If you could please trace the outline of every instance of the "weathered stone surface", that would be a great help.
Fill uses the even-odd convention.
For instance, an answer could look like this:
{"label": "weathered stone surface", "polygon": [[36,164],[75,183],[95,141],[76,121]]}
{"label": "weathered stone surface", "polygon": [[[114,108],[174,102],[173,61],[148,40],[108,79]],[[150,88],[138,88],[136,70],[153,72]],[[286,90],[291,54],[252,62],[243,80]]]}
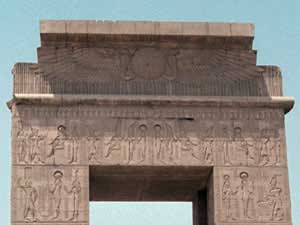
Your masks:
{"label": "weathered stone surface", "polygon": [[218,23],[196,22],[160,22],[138,21],[115,21],[91,20],[85,21],[75,20],[71,21],[53,20],[41,20],[40,29],[41,34],[60,34],[71,33],[75,34],[86,33],[103,34],[120,35],[124,34],[139,35],[162,35],[199,36],[210,36],[233,37],[237,36],[246,37],[254,37],[254,25],[249,23]]}
{"label": "weathered stone surface", "polygon": [[293,106],[293,98],[283,96],[280,68],[273,66],[256,66],[256,51],[252,50],[254,30],[252,24],[214,23],[189,23],[110,21],[41,21],[41,37],[42,45],[38,50],[38,63],[18,63],[13,67],[14,81],[14,97],[8,105],[12,112],[12,225],[32,224],[89,225],[89,201],[193,201],[193,225],[223,225],[290,225],[290,199],[287,168],[287,152],[285,139],[284,116]]}

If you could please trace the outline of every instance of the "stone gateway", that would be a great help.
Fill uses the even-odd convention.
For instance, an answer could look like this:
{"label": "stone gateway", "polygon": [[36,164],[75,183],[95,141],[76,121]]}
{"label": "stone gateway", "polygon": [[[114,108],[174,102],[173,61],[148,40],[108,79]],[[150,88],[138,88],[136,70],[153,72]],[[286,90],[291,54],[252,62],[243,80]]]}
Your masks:
{"label": "stone gateway", "polygon": [[89,225],[89,201],[189,201],[193,203],[193,225],[291,225],[290,200],[284,120],[285,115],[293,106],[293,98],[283,96],[281,72],[277,66],[256,66],[256,51],[252,49],[255,27],[251,24],[182,22],[76,21],[40,21],[41,47],[37,49],[38,63],[17,63],[13,69],[14,85],[13,98],[8,104],[12,114],[12,174],[11,195],[12,225],[34,224],[39,225]]}

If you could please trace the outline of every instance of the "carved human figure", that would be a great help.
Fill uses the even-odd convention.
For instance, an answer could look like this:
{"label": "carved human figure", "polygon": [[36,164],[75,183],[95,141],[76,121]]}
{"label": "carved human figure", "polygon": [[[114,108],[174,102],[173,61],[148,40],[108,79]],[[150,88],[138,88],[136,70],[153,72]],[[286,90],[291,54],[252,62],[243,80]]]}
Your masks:
{"label": "carved human figure", "polygon": [[104,156],[105,158],[109,158],[114,151],[121,151],[122,149],[123,136],[122,135],[120,132],[121,132],[121,120],[117,120],[117,122],[115,126],[114,133],[111,137],[110,139],[106,144],[106,152]]}
{"label": "carved human figure", "polygon": [[280,221],[283,219],[284,215],[284,213],[282,201],[282,195],[281,197],[282,192],[282,188],[278,186],[278,179],[277,179],[279,175],[274,175],[271,179],[269,183],[270,186],[268,192],[264,197],[262,201],[258,201],[258,205],[262,207],[265,207],[265,203],[270,207],[271,213],[271,218],[269,218],[273,221]]}
{"label": "carved human figure", "polygon": [[78,127],[80,127],[79,124],[75,123],[71,123],[70,128],[71,126],[71,132],[70,130],[71,135],[67,135],[65,131],[65,142],[64,147],[65,149],[68,153],[69,159],[68,163],[71,164],[75,164],[79,162],[79,155],[80,145],[83,141],[82,133],[83,131]]}
{"label": "carved human figure", "polygon": [[28,146],[27,142],[28,140],[27,136],[23,130],[19,130],[21,131],[18,131],[17,136],[16,144],[18,151],[19,149],[18,158],[19,162],[22,163],[27,164],[29,162],[28,157],[28,152],[27,150]]}
{"label": "carved human figure", "polygon": [[226,127],[225,125],[222,129],[223,137],[220,144],[221,144],[221,149],[223,149],[224,159],[224,164],[227,165],[232,165],[230,154],[230,148],[232,140],[230,140],[230,136],[229,133],[227,125]]}
{"label": "carved human figure", "polygon": [[146,125],[144,124],[140,125],[138,128],[138,130],[135,145],[136,148],[135,148],[138,160],[138,163],[141,163],[146,160],[147,144],[147,129],[148,129]]}
{"label": "carved human figure", "polygon": [[249,165],[249,160],[255,160],[255,157],[250,153],[253,153],[249,150],[254,147],[253,143],[250,142],[245,139],[242,135],[242,129],[239,127],[235,127],[234,130],[233,136],[233,140],[232,144],[235,151],[233,152],[236,154],[242,153],[242,156],[244,157],[236,157],[236,163],[237,161],[239,165]]}
{"label": "carved human figure", "polygon": [[53,164],[55,164],[55,159],[56,161],[55,155],[56,157],[56,151],[64,151],[65,149],[65,143],[67,140],[66,127],[62,125],[59,125],[57,129],[57,135],[50,144],[51,146],[51,150],[49,154],[48,153],[48,158],[52,158],[53,160]]}
{"label": "carved human figure", "polygon": [[165,123],[165,129],[164,142],[165,147],[164,150],[165,150],[163,155],[166,162],[167,163],[172,163],[174,159],[174,153],[173,142],[175,139],[172,128],[169,124]]}
{"label": "carved human figure", "polygon": [[54,219],[54,220],[59,218],[61,210],[62,199],[63,189],[65,188],[63,180],[63,172],[59,170],[57,170],[53,173],[53,177],[54,179],[53,183],[49,188],[49,192],[53,195],[54,205],[54,214],[52,219]]}
{"label": "carved human figure", "polygon": [[95,163],[99,162],[98,159],[99,146],[100,146],[101,139],[96,133],[91,137],[87,137],[88,147],[88,159],[90,163]]}
{"label": "carved human figure", "polygon": [[176,163],[177,148],[176,144],[177,144],[178,139],[172,127],[172,126],[167,123],[162,124],[164,125],[164,130],[161,125],[157,124],[154,127],[154,133],[155,133],[154,137],[155,141],[154,142],[156,147],[157,157],[159,161],[165,164],[174,163]]}
{"label": "carved human figure", "polygon": [[243,217],[248,219],[252,219],[249,212],[250,211],[249,208],[252,201],[253,203],[254,195],[254,187],[252,182],[250,181],[249,180],[249,174],[246,172],[241,172],[240,175],[241,182],[239,186],[237,187],[235,192],[232,194],[238,194],[241,202],[242,204],[242,213]]}
{"label": "carved human figure", "polygon": [[121,150],[121,146],[122,138],[118,136],[115,134],[116,135],[112,136],[107,144],[108,148],[107,146],[107,151],[105,155],[105,158],[109,158],[111,156],[112,152],[116,151],[120,151]]}
{"label": "carved human figure", "polygon": [[23,216],[25,221],[28,222],[36,222],[38,221],[37,212],[37,208],[36,204],[38,199],[38,193],[36,188],[32,185],[32,181],[29,179],[24,179],[24,181],[21,177],[18,181],[18,185],[17,187],[21,189],[23,191],[24,195],[24,207]]}
{"label": "carved human figure", "polygon": [[204,161],[208,163],[208,164],[212,164],[213,162],[213,153],[214,141],[213,139],[209,139],[209,140],[204,141],[203,146],[204,144]]}
{"label": "carved human figure", "polygon": [[223,178],[222,195],[223,207],[225,211],[227,221],[228,220],[235,220],[235,218],[232,214],[232,196],[234,192],[232,188],[230,180],[230,176],[228,175],[224,175]]}
{"label": "carved human figure", "polygon": [[67,193],[71,194],[72,196],[72,205],[73,209],[72,210],[72,215],[70,219],[69,217],[69,221],[76,221],[78,220],[79,212],[80,197],[81,189],[81,184],[79,178],[79,170],[77,169],[73,171],[73,180],[71,186],[72,187],[68,190],[67,188]]}
{"label": "carved human figure", "polygon": [[163,159],[163,151],[164,139],[161,125],[157,124],[155,124],[154,127],[154,152],[155,152],[157,156],[157,160],[158,160],[164,164],[165,164],[164,160]]}
{"label": "carved human figure", "polygon": [[71,164],[78,163],[78,154],[79,150],[78,145],[78,138],[73,137],[71,138],[72,137],[67,137],[66,140],[67,145],[69,150],[70,150],[71,154],[70,157],[71,155],[69,162]]}
{"label": "carved human figure", "polygon": [[261,166],[265,166],[269,164],[271,160],[271,152],[272,152],[274,147],[270,140],[270,138],[264,138],[262,141],[260,148],[260,154],[259,165]]}
{"label": "carved human figure", "polygon": [[44,163],[44,161],[42,158],[41,153],[40,142],[44,140],[46,138],[40,135],[39,134],[39,130],[36,128],[31,128],[31,133],[28,138],[29,138],[30,156],[30,162],[33,163]]}
{"label": "carved human figure", "polygon": [[182,137],[180,140],[181,150],[184,152],[190,152],[192,157],[198,160],[202,160],[201,157],[200,155],[199,157],[199,147],[200,149],[198,137],[195,136],[197,135],[187,135],[189,136]]}
{"label": "carved human figure", "polygon": [[269,197],[272,203],[272,220],[278,221],[282,220],[284,216],[284,212],[283,207],[281,193],[282,195],[282,188],[280,187],[278,187],[278,181],[277,179],[278,175],[274,175],[271,180],[270,182]]}

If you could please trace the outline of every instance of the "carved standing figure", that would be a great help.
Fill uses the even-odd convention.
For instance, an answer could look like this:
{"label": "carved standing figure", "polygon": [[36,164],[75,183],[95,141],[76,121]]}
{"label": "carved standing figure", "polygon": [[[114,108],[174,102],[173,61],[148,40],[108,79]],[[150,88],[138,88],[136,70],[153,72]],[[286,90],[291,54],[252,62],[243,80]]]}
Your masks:
{"label": "carved standing figure", "polygon": [[58,219],[60,215],[62,200],[63,189],[65,186],[64,187],[63,176],[63,172],[59,170],[56,170],[53,174],[54,181],[52,185],[51,185],[49,189],[50,192],[53,196],[54,204],[54,215],[52,219]]}
{"label": "carved standing figure", "polygon": [[228,166],[228,165],[232,165],[230,154],[230,146],[232,145],[232,141],[230,140],[228,141],[224,140],[221,142],[222,146],[221,146],[224,150],[224,164]]}
{"label": "carved standing figure", "polygon": [[177,146],[176,146],[178,139],[171,125],[165,123],[164,126],[157,124],[154,127],[154,145],[156,149],[157,159],[164,164],[175,163],[176,157],[178,155],[176,151],[177,151]]}
{"label": "carved standing figure", "polygon": [[28,146],[27,140],[27,136],[23,130],[21,130],[17,133],[17,137],[16,144],[19,151],[18,158],[20,163],[28,164],[26,163],[30,162],[28,160],[28,154],[27,150]]}
{"label": "carved standing figure", "polygon": [[24,201],[25,199],[23,215],[26,222],[36,222],[38,221],[37,214],[37,210],[36,205],[38,198],[38,193],[36,188],[34,186],[33,188],[32,181],[29,179],[25,179],[23,183],[22,184],[22,179],[21,177],[18,181],[18,188],[19,188],[23,191],[24,195]]}
{"label": "carved standing figure", "polygon": [[147,146],[147,129],[148,129],[146,125],[144,124],[143,124],[138,127],[138,132],[137,134],[135,146],[137,148],[135,149],[137,152],[138,162],[141,163],[145,161],[146,160]]}
{"label": "carved standing figure", "polygon": [[241,172],[240,175],[241,182],[239,186],[238,186],[236,190],[233,194],[237,194],[238,192],[242,205],[242,209],[243,217],[248,219],[252,219],[252,218],[249,214],[250,209],[249,211],[250,203],[253,201],[254,197],[254,187],[252,182],[250,181],[249,180],[249,174],[246,172]]}
{"label": "carved standing figure", "polygon": [[223,134],[223,138],[221,142],[221,149],[222,147],[224,154],[223,152],[224,156],[224,164],[227,165],[232,165],[230,154],[230,148],[232,144],[232,140],[230,140],[230,136],[229,133],[227,125],[226,127],[225,125],[222,129]]}
{"label": "carved standing figure", "polygon": [[66,139],[67,147],[68,145],[70,152],[71,150],[71,156],[69,162],[71,164],[77,163],[78,161],[78,151],[79,151],[77,143],[79,141],[74,137],[70,138],[68,138]]}
{"label": "carved standing figure", "polygon": [[226,219],[230,219],[233,220],[235,219],[233,215],[232,214],[232,196],[234,192],[231,186],[230,177],[229,175],[224,175],[223,178],[222,194],[223,207],[224,207],[226,214]]}
{"label": "carved standing figure", "polygon": [[74,169],[73,179],[70,190],[67,190],[67,194],[68,193],[72,195],[72,208],[73,206],[72,217],[68,220],[71,221],[76,221],[78,220],[79,212],[80,197],[81,189],[81,184],[79,178],[79,171],[77,168],[75,171]]}
{"label": "carved standing figure", "polygon": [[40,135],[39,134],[39,130],[35,128],[31,128],[31,133],[28,138],[29,138],[30,146],[30,162],[35,163],[44,163],[44,161],[42,158],[41,153],[40,142],[46,138]]}
{"label": "carved standing figure", "polygon": [[167,123],[165,123],[166,131],[165,141],[166,147],[167,159],[169,163],[177,164],[176,163],[176,156],[178,155],[177,150],[178,152],[177,145],[178,138],[174,128],[170,125]]}
{"label": "carved standing figure", "polygon": [[135,145],[135,140],[136,128],[138,124],[136,121],[135,122],[129,125],[126,133],[124,136],[125,136],[124,141],[125,139],[125,147],[124,145],[125,151],[126,163],[129,164],[133,161],[133,157]]}
{"label": "carved standing figure", "polygon": [[260,148],[260,161],[259,165],[261,166],[265,166],[269,164],[271,159],[271,151],[273,150],[273,146],[270,140],[270,138],[265,138],[264,140],[263,138]]}
{"label": "carved standing figure", "polygon": [[158,160],[164,164],[165,164],[164,160],[163,159],[163,144],[164,140],[163,136],[162,129],[161,125],[157,124],[155,124],[154,127],[154,152],[155,152],[157,156],[157,160]]}
{"label": "carved standing figure", "polygon": [[213,162],[213,151],[214,141],[215,140],[212,139],[208,140],[203,143],[204,145],[204,161],[208,163],[208,164],[212,164]]}
{"label": "carved standing figure", "polygon": [[101,142],[101,138],[97,136],[96,132],[93,137],[87,137],[88,145],[88,159],[90,163],[97,163],[98,161],[97,154],[99,149],[98,149],[100,144],[98,143]]}
{"label": "carved standing figure", "polygon": [[244,165],[248,166],[249,164],[249,160],[255,160],[255,159],[250,150],[250,149],[254,147],[253,143],[251,143],[245,139],[242,135],[242,128],[238,127],[235,127],[234,130],[233,142],[232,143],[234,149],[235,149],[234,153],[237,154],[238,154],[239,151],[242,155],[241,157],[236,157],[236,159],[239,165]]}

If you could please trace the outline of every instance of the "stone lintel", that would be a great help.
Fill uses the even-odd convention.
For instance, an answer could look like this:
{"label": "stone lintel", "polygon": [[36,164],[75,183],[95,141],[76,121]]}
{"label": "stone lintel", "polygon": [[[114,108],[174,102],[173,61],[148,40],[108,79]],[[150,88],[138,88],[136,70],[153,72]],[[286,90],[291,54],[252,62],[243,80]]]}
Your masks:
{"label": "stone lintel", "polygon": [[278,108],[283,108],[286,114],[293,108],[294,102],[294,98],[292,97],[281,96],[263,97],[246,97],[224,96],[196,96],[198,97],[190,96],[140,96],[96,95],[71,95],[63,94],[65,95],[43,94],[15,94],[14,99],[7,104],[11,108],[12,104],[31,104],[62,105],[90,104],[99,105],[128,105],[173,106],[189,106],[212,107],[255,107]]}
{"label": "stone lintel", "polygon": [[[251,44],[254,37],[254,24],[248,23],[231,23],[209,22],[164,22],[142,21],[116,21],[94,20],[40,20],[40,30],[42,46],[48,41],[55,42],[80,41],[89,42],[96,37],[100,38],[102,37],[106,40],[112,39],[131,40],[153,40],[159,40],[162,38],[165,40],[169,39],[170,40],[176,38],[176,40],[185,39],[197,40],[203,38],[207,38],[211,37],[211,40],[218,38],[233,39],[238,39],[240,44],[242,40],[250,40]],[[244,46],[247,43],[242,42]]]}
{"label": "stone lintel", "polygon": [[232,37],[254,37],[254,24],[250,23],[229,23],[207,22],[164,22],[142,21],[117,21],[95,20],[40,20],[40,34],[94,34],[105,35],[103,34],[116,35],[128,34],[135,35],[175,35],[198,36]]}

